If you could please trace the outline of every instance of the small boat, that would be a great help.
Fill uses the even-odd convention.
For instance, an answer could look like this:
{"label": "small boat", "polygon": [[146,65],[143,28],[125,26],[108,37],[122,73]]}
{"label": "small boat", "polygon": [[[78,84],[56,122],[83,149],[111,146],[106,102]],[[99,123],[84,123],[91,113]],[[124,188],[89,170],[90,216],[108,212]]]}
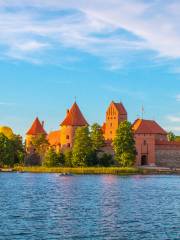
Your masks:
{"label": "small boat", "polygon": [[69,173],[60,173],[59,176],[73,176],[73,174]]}

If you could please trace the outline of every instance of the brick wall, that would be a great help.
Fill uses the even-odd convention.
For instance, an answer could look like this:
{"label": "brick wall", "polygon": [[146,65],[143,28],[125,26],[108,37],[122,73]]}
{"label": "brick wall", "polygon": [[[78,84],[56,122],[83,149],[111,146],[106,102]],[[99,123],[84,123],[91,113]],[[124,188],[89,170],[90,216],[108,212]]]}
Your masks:
{"label": "brick wall", "polygon": [[156,150],[156,164],[157,166],[168,167],[176,167],[180,168],[180,150],[171,149],[173,150],[165,149],[164,150],[160,149],[162,150]]}

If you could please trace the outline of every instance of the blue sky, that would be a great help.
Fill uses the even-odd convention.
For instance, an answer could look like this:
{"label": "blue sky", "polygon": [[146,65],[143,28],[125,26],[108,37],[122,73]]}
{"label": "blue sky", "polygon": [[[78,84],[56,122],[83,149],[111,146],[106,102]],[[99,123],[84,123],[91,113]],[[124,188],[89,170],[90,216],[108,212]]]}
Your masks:
{"label": "blue sky", "polygon": [[141,113],[142,104],[145,110],[144,118],[157,120],[163,127],[180,135],[180,25],[180,2],[176,0],[153,0],[149,1],[137,0],[106,0],[86,1],[80,0],[76,1],[68,0],[0,0],[0,84],[1,88],[0,101],[0,125],[10,125],[16,133],[24,135],[36,116],[45,121],[45,126],[47,131],[58,129],[60,123],[64,118],[66,111],[74,102],[75,96],[80,107],[89,123],[98,122],[102,124],[105,118],[105,112],[111,100],[123,102],[129,114],[129,120],[133,122]]}

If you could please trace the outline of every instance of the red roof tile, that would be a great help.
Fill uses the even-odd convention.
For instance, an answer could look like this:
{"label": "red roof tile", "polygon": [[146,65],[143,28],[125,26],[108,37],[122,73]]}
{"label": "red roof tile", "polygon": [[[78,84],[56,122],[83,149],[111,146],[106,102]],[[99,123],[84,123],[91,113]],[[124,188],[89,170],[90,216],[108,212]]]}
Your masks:
{"label": "red roof tile", "polygon": [[38,118],[36,118],[31,127],[26,134],[27,135],[34,135],[43,134],[47,134],[43,127]]}
{"label": "red roof tile", "polygon": [[83,126],[88,125],[88,124],[80,110],[76,102],[75,102],[71,108],[67,113],[66,117],[62,123],[59,125],[64,126]]}
{"label": "red roof tile", "polygon": [[60,138],[61,134],[59,130],[51,132],[50,132],[47,137],[49,144],[53,146],[54,145],[59,145],[60,143]]}
{"label": "red roof tile", "polygon": [[156,122],[152,120],[148,120],[138,119],[133,123],[132,128],[136,134],[161,134],[166,135],[167,133],[164,129],[160,127],[160,125]]}
{"label": "red roof tile", "polygon": [[123,104],[121,103],[117,103],[113,102],[113,103],[115,106],[117,110],[120,114],[127,115],[127,112]]}

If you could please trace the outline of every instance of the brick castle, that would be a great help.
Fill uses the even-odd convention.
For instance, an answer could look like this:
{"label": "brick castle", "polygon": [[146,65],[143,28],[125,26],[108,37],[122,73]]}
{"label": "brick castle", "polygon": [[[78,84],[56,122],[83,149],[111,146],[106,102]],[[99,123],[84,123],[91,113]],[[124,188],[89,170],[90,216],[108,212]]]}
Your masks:
{"label": "brick castle", "polygon": [[[132,125],[132,131],[133,129],[137,153],[136,160],[136,165],[139,166],[146,165],[155,166],[180,167],[180,142],[169,142],[167,136],[167,132],[156,122],[152,120],[136,119]],[[54,147],[57,150],[61,150],[69,148],[72,148],[76,129],[79,127],[87,126],[88,124],[79,107],[76,102],[72,106],[70,110],[67,110],[65,118],[60,124],[60,129],[56,131],[51,132],[47,134],[44,128],[44,122],[41,123],[37,117],[31,127],[26,134],[26,146],[27,150],[31,150],[31,143],[32,139],[42,134],[46,136],[49,142],[50,146]],[[102,149],[106,152],[113,154],[112,143],[115,137],[117,129],[120,123],[128,119],[128,115],[126,110],[122,103],[116,103],[112,101],[109,106],[106,112],[106,118],[102,128],[106,142],[106,146]]]}

